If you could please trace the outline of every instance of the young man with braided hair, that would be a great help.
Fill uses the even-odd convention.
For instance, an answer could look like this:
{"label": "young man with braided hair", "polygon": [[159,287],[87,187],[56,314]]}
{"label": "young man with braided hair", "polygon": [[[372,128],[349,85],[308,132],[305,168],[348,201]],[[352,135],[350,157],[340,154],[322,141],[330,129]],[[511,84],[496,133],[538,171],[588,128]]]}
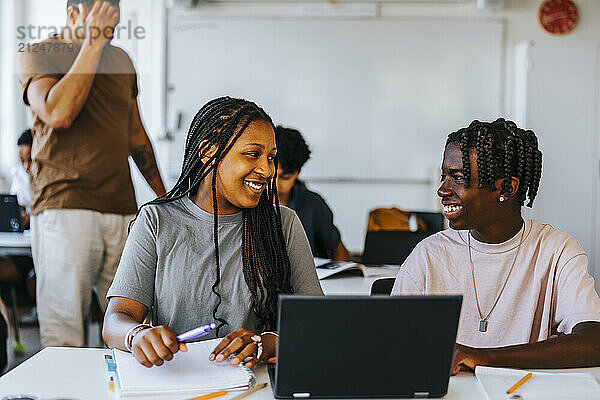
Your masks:
{"label": "young man with braided hair", "polygon": [[120,18],[119,0],[67,0],[67,25],[62,33],[36,44],[41,51],[29,51],[30,47],[19,54],[18,65],[23,101],[31,108],[33,116],[33,163],[30,170],[32,193],[32,250],[37,278],[37,300],[42,346],[80,346],[84,344],[83,322],[91,301],[92,287],[96,289],[100,304],[106,305],[105,295],[112,281],[127,235],[127,227],[137,208],[128,162],[130,156],[155,192],[161,196],[165,191],[156,163],[151,144],[140,118],[137,100],[138,91],[136,70],[125,51],[110,44],[116,26]]}
{"label": "young man with braided hair", "polygon": [[490,123],[474,121],[468,126],[450,134],[444,151],[441,185],[438,192],[451,228],[427,238],[418,245],[400,269],[392,293],[396,295],[428,295],[463,294],[463,301],[452,373],[480,365],[525,368],[558,368],[596,366],[600,364],[600,299],[594,288],[594,280],[588,273],[588,257],[578,242],[567,233],[533,220],[522,220],[521,208],[525,201],[531,207],[538,191],[542,168],[542,156],[534,133],[519,128],[511,121],[500,119]]}

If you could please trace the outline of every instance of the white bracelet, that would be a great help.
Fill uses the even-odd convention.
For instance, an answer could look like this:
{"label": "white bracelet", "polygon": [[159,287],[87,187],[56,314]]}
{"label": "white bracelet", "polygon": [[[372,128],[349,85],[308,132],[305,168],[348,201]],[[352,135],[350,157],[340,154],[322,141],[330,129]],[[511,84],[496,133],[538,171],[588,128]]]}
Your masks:
{"label": "white bracelet", "polygon": [[151,325],[142,323],[134,326],[128,330],[124,338],[124,344],[126,349],[130,352],[131,352],[132,342],[135,336],[136,335],[141,331],[145,329],[153,328],[153,326]]}
{"label": "white bracelet", "polygon": [[266,334],[270,334],[275,336],[278,337],[279,337],[279,334],[276,332],[270,331],[266,331],[262,333],[261,336]]}

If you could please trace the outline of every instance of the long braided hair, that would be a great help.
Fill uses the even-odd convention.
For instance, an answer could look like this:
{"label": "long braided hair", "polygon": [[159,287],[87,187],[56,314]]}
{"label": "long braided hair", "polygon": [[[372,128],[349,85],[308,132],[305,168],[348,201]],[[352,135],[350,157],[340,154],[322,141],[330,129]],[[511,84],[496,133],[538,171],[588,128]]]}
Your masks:
{"label": "long braided hair", "polygon": [[[173,188],[164,195],[146,204],[163,204],[196,194],[202,181],[212,172],[212,197],[214,221],[215,279],[212,289],[218,300],[213,312],[213,319],[218,322],[217,333],[228,322],[218,316],[218,309],[222,299],[219,289],[221,278],[218,231],[217,170],[219,164],[248,126],[255,121],[265,121],[274,128],[271,118],[255,103],[241,99],[222,97],[208,102],[198,111],[191,124],[186,140],[183,164],[181,173]],[[275,160],[275,174],[263,192],[256,207],[243,210],[242,227],[242,260],[244,277],[251,294],[253,310],[258,317],[258,331],[271,330],[276,329],[278,298],[279,294],[292,294],[293,290],[290,281],[291,269],[282,228],[280,210],[276,187],[277,160]],[[217,149],[204,164],[201,160],[213,146]]]}
{"label": "long braided hair", "polygon": [[477,155],[478,181],[478,188],[490,187],[494,191],[498,189],[495,184],[496,179],[504,179],[501,190],[508,193],[511,188],[511,177],[519,178],[519,190],[517,194],[517,199],[522,206],[526,199],[530,199],[527,206],[531,208],[538,191],[542,169],[542,154],[538,147],[538,139],[533,131],[519,128],[514,122],[500,118],[492,122],[482,122],[475,120],[467,127],[451,133],[448,137],[446,145],[453,144],[457,145],[461,148],[465,181],[465,185],[469,187],[471,176],[469,154],[470,150],[474,149]]}

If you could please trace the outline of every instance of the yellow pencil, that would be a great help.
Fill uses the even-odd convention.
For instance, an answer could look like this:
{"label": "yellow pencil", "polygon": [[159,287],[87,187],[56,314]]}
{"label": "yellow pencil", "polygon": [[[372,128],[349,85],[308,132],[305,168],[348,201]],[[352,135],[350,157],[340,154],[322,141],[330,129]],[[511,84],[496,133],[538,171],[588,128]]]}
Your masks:
{"label": "yellow pencil", "polygon": [[189,399],[187,400],[206,400],[222,396],[228,393],[226,392],[228,391],[220,391],[216,392],[200,396]]}
{"label": "yellow pencil", "polygon": [[532,373],[530,372],[522,378],[511,387],[507,390],[507,394],[511,394],[515,391],[524,383],[532,377]]}
{"label": "yellow pencil", "polygon": [[254,387],[232,398],[231,400],[238,400],[242,399],[247,396],[253,393],[266,387],[267,383],[260,383],[262,384],[258,384]]}

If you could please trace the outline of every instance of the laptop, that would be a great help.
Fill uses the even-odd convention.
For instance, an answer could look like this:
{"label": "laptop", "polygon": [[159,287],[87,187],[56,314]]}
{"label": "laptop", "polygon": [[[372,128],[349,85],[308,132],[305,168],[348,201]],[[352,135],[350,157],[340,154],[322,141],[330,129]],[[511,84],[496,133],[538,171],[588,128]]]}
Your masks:
{"label": "laptop", "polygon": [[360,261],[364,264],[373,264],[377,265],[384,264],[401,265],[420,241],[435,233],[431,231],[368,231],[366,235],[363,255]]}
{"label": "laptop", "polygon": [[462,296],[298,296],[282,295],[279,299],[279,334],[276,365],[268,368],[275,398],[392,398],[443,397],[447,392],[456,339]]}
{"label": "laptop", "polygon": [[8,194],[0,194],[0,232],[23,232],[24,227],[19,205],[17,201],[17,196]]}

